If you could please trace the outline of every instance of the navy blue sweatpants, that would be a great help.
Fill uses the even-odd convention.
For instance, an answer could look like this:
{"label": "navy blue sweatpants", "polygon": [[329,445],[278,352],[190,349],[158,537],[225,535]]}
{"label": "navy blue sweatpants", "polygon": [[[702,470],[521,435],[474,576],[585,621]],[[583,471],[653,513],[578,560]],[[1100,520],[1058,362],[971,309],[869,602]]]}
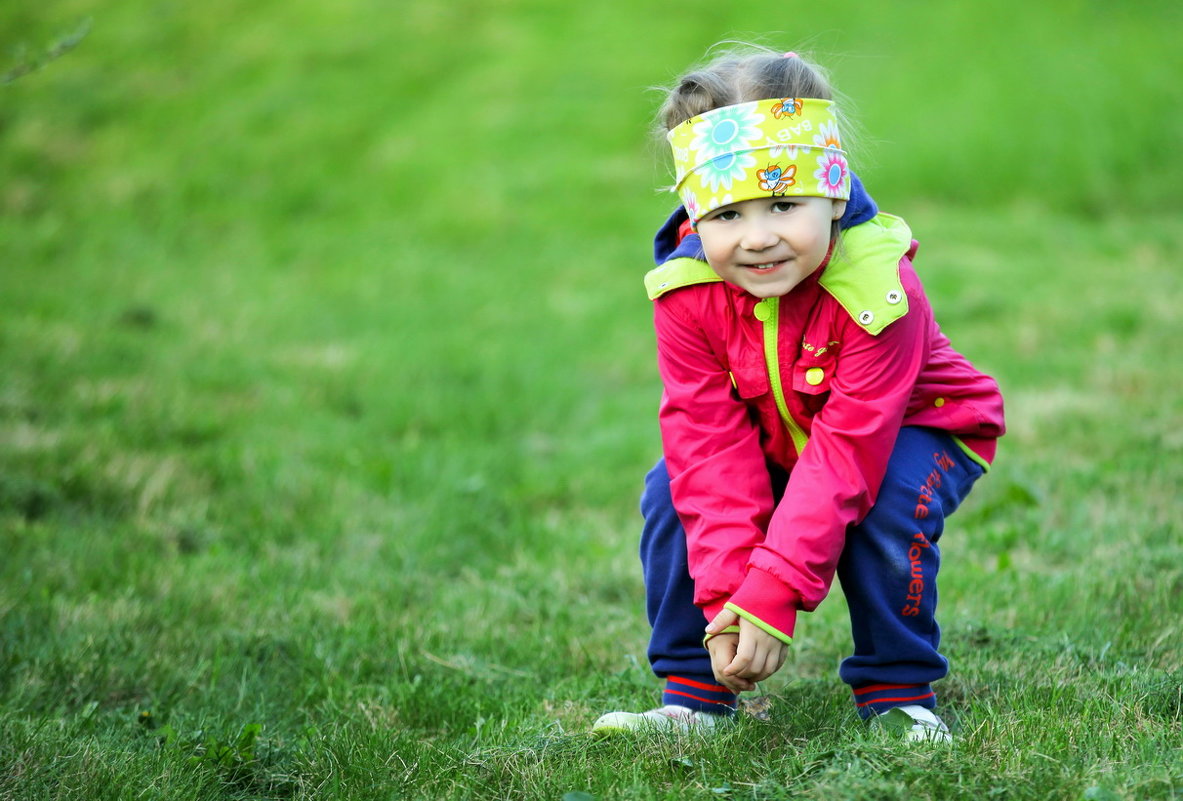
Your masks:
{"label": "navy blue sweatpants", "polygon": [[[930,683],[947,675],[948,662],[939,652],[940,630],[935,618],[940,553],[937,545],[946,519],[964,499],[984,470],[946,433],[919,427],[902,428],[874,507],[860,524],[850,527],[836,574],[849,605],[854,652],[840,664],[840,678],[851,687],[860,716],[867,717],[907,703],[933,708],[937,700]],[[703,639],[706,619],[693,602],[693,582],[688,573],[686,537],[670,497],[668,473],[663,459],[647,474],[641,504],[644,523],[640,549],[647,595],[647,611],[652,630],[648,656],[655,675],[666,679],[664,703],[724,713],[735,707],[735,696],[715,681]]]}

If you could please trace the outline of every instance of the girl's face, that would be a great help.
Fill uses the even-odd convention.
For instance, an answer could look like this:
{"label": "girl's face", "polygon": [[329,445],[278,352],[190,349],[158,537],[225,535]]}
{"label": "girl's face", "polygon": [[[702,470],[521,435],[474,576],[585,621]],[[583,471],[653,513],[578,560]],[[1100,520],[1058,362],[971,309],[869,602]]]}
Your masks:
{"label": "girl's face", "polygon": [[846,201],[812,197],[772,197],[746,200],[720,207],[705,215],[698,223],[697,228],[708,263],[720,277],[759,298],[784,296],[820,266],[829,249],[832,222],[840,218],[845,210]]}

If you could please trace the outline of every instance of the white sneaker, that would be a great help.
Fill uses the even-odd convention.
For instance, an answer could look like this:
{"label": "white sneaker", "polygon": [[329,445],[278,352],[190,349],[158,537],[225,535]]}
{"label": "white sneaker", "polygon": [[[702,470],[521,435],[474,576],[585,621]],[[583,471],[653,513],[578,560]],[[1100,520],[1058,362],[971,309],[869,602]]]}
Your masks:
{"label": "white sneaker", "polygon": [[704,734],[712,734],[718,725],[730,719],[724,716],[694,710],[678,705],[669,705],[641,713],[611,712],[600,717],[593,725],[592,730],[593,734],[606,735],[629,731],[668,731],[682,733],[692,732]]}
{"label": "white sneaker", "polygon": [[893,732],[901,734],[904,740],[940,743],[951,743],[953,738],[944,722],[929,709],[916,705],[906,705],[892,708],[871,719],[871,723]]}

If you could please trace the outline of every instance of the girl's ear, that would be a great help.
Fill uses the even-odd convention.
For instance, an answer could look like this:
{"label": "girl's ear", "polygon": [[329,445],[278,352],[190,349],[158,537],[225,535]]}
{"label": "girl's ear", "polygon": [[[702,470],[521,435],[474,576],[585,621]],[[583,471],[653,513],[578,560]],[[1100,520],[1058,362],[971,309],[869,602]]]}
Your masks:
{"label": "girl's ear", "polygon": [[840,220],[844,214],[847,206],[847,201],[843,200],[833,200],[833,211],[832,220]]}

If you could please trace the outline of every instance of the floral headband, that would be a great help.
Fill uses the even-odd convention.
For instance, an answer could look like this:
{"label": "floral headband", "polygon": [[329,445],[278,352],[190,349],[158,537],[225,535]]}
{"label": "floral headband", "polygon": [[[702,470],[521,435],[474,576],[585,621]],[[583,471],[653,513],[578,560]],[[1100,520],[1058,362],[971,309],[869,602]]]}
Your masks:
{"label": "floral headband", "polygon": [[847,200],[850,195],[850,174],[845,152],[842,148],[833,101],[801,98],[781,98],[755,101],[717,108],[686,121],[671,130],[667,137],[673,151],[677,179],[673,190],[679,194],[693,224],[717,207],[749,199],[785,196],[813,196]]}

